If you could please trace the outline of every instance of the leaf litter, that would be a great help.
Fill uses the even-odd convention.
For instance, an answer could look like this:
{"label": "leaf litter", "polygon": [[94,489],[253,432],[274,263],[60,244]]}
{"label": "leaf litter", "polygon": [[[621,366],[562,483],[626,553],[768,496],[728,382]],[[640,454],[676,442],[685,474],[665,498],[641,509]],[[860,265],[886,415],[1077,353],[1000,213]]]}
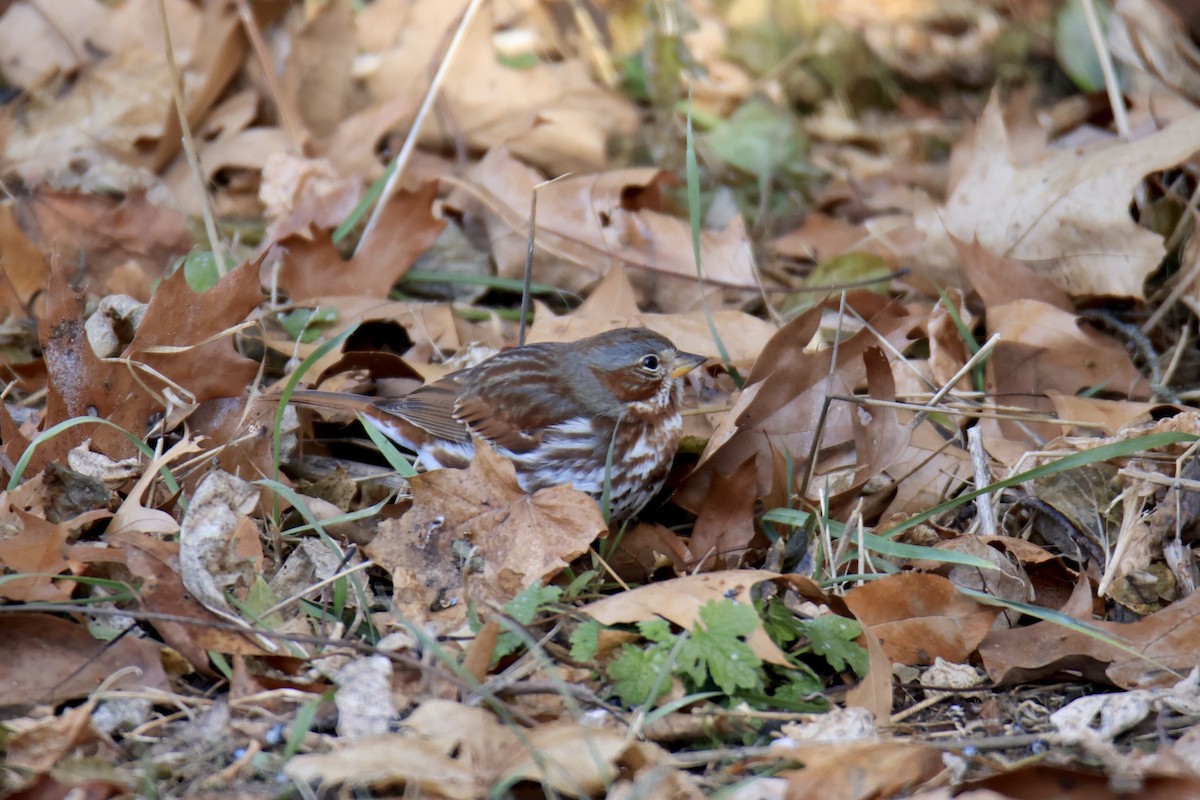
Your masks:
{"label": "leaf litter", "polygon": [[[6,366],[0,528],[3,791],[14,796],[237,793],[408,792],[455,798],[513,795],[1025,799],[1071,783],[1086,797],[1197,795],[1194,462],[1196,242],[1190,217],[1200,80],[1171,4],[1121,2],[1105,24],[1128,89],[1122,115],[1098,103],[1080,15],[1045,6],[815,4],[810,15],[752,3],[603,6],[601,15],[568,3],[488,5],[451,48],[466,2],[276,4],[11,1],[0,11],[0,177],[0,354]],[[412,474],[402,455],[373,446],[351,417],[323,420],[279,410],[288,382],[392,398],[514,343],[532,226],[533,341],[569,341],[621,326],[649,326],[710,363],[687,378],[685,436],[667,491],[624,530],[609,530],[595,501],[567,486],[522,493],[508,463],[483,447],[469,469]],[[366,198],[410,135],[418,142],[374,232],[360,243]],[[429,119],[417,112],[439,66],[446,77]],[[181,131],[174,86],[181,85],[190,131]]]}

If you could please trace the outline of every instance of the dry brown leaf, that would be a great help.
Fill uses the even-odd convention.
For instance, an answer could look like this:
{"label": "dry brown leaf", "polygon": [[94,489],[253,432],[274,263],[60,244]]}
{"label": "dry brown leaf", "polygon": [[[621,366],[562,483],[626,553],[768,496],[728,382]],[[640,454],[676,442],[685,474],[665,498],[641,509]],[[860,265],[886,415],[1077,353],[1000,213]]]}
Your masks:
{"label": "dry brown leaf", "polygon": [[806,214],[803,225],[773,240],[769,245],[776,254],[794,259],[819,262],[851,251],[873,253],[885,258],[892,254],[882,241],[875,242],[866,228],[819,212]]}
{"label": "dry brown leaf", "polygon": [[162,666],[161,644],[131,635],[109,643],[93,637],[87,626],[49,615],[30,614],[5,614],[0,629],[0,668],[6,679],[0,683],[0,707],[36,703],[56,704],[65,700],[86,696],[121,668],[136,667],[108,685],[110,689],[136,690],[145,688],[168,691],[169,683]]}
{"label": "dry brown leaf", "polygon": [[137,144],[141,141],[159,138],[171,102],[170,75],[161,52],[133,46],[85,72],[66,97],[39,109],[31,110],[4,142],[3,159],[30,185],[100,194],[123,193],[152,186],[156,180]]}
{"label": "dry brown leaf", "polygon": [[[1035,598],[1034,586],[1024,568],[1015,556],[991,545],[986,539],[999,537],[984,537],[968,534],[938,543],[937,549],[971,555],[992,562],[997,568],[993,570],[985,570],[962,565],[953,565],[946,577],[955,585],[978,591],[999,599],[1022,603],[1032,602]],[[1005,617],[1016,618],[1016,612],[1006,612]]]}
{"label": "dry brown leaf", "polygon": [[[261,298],[256,269],[248,263],[231,272],[209,291],[198,295],[187,286],[182,269],[159,286],[131,343],[122,352],[122,361],[98,359],[84,336],[81,313],[84,299],[69,290],[64,269],[55,269],[48,295],[47,314],[40,322],[39,329],[51,381],[44,424],[46,428],[69,418],[94,415],[103,417],[139,437],[146,431],[151,414],[165,408],[165,398],[154,395],[167,389],[162,378],[171,381],[176,403],[241,396],[258,370],[256,362],[239,354],[233,344],[232,329],[243,321]],[[118,458],[134,452],[126,436],[106,427],[78,426],[47,442],[36,454],[35,465],[65,458],[65,453],[92,434],[94,450]]]}
{"label": "dry brown leaf", "polygon": [[31,317],[33,309],[29,305],[35,294],[45,289],[50,270],[48,260],[18,226],[13,202],[0,203],[0,262],[0,271],[4,277],[0,281],[0,306],[10,315],[22,318]]}
{"label": "dry brown leaf", "polygon": [[1109,400],[1065,394],[1054,390],[1049,390],[1045,393],[1054,406],[1055,416],[1059,419],[1081,424],[1062,429],[1065,435],[1087,435],[1099,430],[1110,437],[1121,430],[1131,428],[1151,421],[1151,411],[1164,407],[1162,403]]}
{"label": "dry brown leaf", "polygon": [[999,307],[1019,300],[1030,300],[1042,302],[1068,313],[1074,313],[1074,306],[1069,294],[1036,271],[1033,265],[1011,258],[1002,257],[986,250],[977,238],[968,243],[951,237],[961,263],[963,275],[988,309]]}
{"label": "dry brown leaf", "polygon": [[677,576],[687,571],[687,565],[693,561],[688,539],[661,525],[640,521],[636,526],[627,530],[617,543],[616,550],[609,557],[609,565],[617,575],[628,581],[640,583],[648,580],[658,570],[669,566]]}
{"label": "dry brown leaf", "polygon": [[268,226],[263,248],[286,237],[307,232],[311,226],[318,230],[334,229],[352,213],[363,191],[359,181],[340,178],[329,161],[322,159],[311,159],[284,153],[274,153],[263,164],[258,196],[265,208]]}
{"label": "dry brown leaf", "polygon": [[177,651],[198,671],[210,675],[208,650],[233,655],[265,656],[272,654],[246,635],[213,627],[213,623],[225,624],[224,620],[210,612],[189,596],[179,573],[179,544],[171,542],[165,542],[151,535],[133,532],[116,532],[108,534],[109,543],[126,548],[129,571],[140,578],[139,595],[145,610],[193,621],[189,622],[156,619],[149,622],[169,646]]}
{"label": "dry brown leaf", "polygon": [[1194,101],[1200,97],[1200,51],[1194,38],[1197,32],[1194,9],[1185,2],[1142,0],[1120,0],[1114,5],[1122,24],[1120,31],[1114,31],[1113,44],[1114,56],[1143,71],[1147,71],[1183,96]]}
{"label": "dry brown leaf", "polygon": [[689,572],[736,568],[744,563],[752,547],[764,547],[767,541],[757,529],[754,517],[756,501],[757,475],[751,463],[744,463],[735,467],[729,476],[715,470],[704,501],[700,508],[689,544],[693,557],[699,562],[687,564]]}
{"label": "dry brown leaf", "polygon": [[364,549],[370,558],[393,573],[395,610],[416,624],[435,624],[442,630],[452,630],[465,620],[468,602],[502,605],[535,582],[547,580],[587,550],[594,540],[608,531],[595,500],[568,486],[554,487],[527,494],[517,484],[513,465],[482,444],[468,470],[438,469],[410,479],[414,505],[400,520],[383,522],[375,539]]}
{"label": "dry brown leaf", "polygon": [[474,800],[486,790],[486,784],[472,768],[449,756],[436,744],[400,734],[390,734],[354,740],[328,753],[300,755],[290,759],[284,767],[285,774],[293,780],[304,784],[339,785],[345,783],[355,786],[388,787],[406,787],[424,794],[454,800]]}
{"label": "dry brown leaf", "polygon": [[850,742],[834,744],[809,744],[792,747],[771,748],[781,757],[798,760],[806,765],[803,770],[786,770],[780,773],[789,780],[788,800],[870,800],[900,795],[936,777],[944,768],[941,751],[935,747],[920,742],[886,741],[882,742]]}
{"label": "dry brown leaf", "polygon": [[[182,269],[161,283],[154,294],[133,340],[122,357],[142,362],[189,392],[196,403],[217,398],[240,397],[258,372],[258,363],[240,354],[234,346],[232,330],[246,319],[262,299],[257,273],[252,264],[247,263],[228,273],[213,287],[199,295],[188,286]],[[172,348],[187,348],[182,352],[163,352]]]}
{"label": "dry brown leaf", "polygon": [[[1054,405],[1045,397],[1051,392],[1073,395],[1085,389],[1100,388],[1107,392],[1138,398],[1149,396],[1149,384],[1133,365],[1125,349],[1116,340],[1082,325],[1076,316],[1040,301],[1019,300],[988,310],[988,329],[1002,337],[987,364],[989,389],[998,396],[1013,398],[1035,411],[1050,411]],[[1056,425],[1001,420],[997,424],[1003,435],[1010,440],[1037,443],[1054,438],[1060,430]]]}
{"label": "dry brown leaf", "polygon": [[165,267],[187,252],[195,244],[182,213],[150,201],[144,193],[135,192],[118,199],[103,195],[40,192],[27,200],[18,201],[13,209],[18,223],[37,247],[58,260],[56,264],[87,264],[88,290],[98,293],[124,293],[143,301],[149,301],[153,281],[162,277]]}
{"label": "dry brown leaf", "polygon": [[1148,174],[1177,165],[1195,152],[1200,136],[1200,112],[1184,118],[1162,130],[1129,143],[1107,142],[1090,147],[1049,151],[1039,160],[1021,168],[1013,164],[999,101],[993,97],[978,126],[974,160],[943,208],[915,220],[927,237],[924,254],[917,261],[923,271],[944,285],[951,282],[958,263],[950,235],[964,241],[976,240],[990,252],[1026,262],[1067,294],[1143,298],[1143,283],[1166,253],[1162,237],[1139,226],[1128,213],[1137,184]]}
{"label": "dry brown leaf", "polygon": [[281,257],[277,283],[295,301],[319,301],[327,295],[351,294],[385,299],[395,284],[438,237],[446,223],[433,216],[432,204],[437,192],[437,185],[429,182],[414,192],[400,191],[390,199],[377,231],[350,261],[344,261],[333,243],[331,233],[322,231],[313,239],[293,235],[278,243]]}
{"label": "dry brown leaf", "polygon": [[949,581],[937,575],[906,573],[887,576],[854,589],[845,596],[845,603],[863,627],[873,631],[890,658],[896,662],[911,665],[929,665],[938,657],[955,662],[963,662],[969,659],[992,625],[1000,609],[982,605],[959,593]]}
{"label": "dry brown leaf", "polygon": [[[674,312],[691,310],[700,306],[689,222],[664,213],[663,185],[668,176],[661,170],[643,168],[569,177],[539,188],[534,279],[571,291],[580,291],[596,283],[614,260],[647,271],[643,280],[655,280],[653,298],[661,309]],[[474,199],[483,210],[499,274],[503,277],[519,277],[524,270],[531,193],[544,178],[501,149],[492,151],[468,173],[468,179],[448,202],[455,207],[475,207]],[[722,232],[701,231],[701,254],[705,278],[718,286],[757,290],[759,279],[744,223],[737,216]]]}
{"label": "dry brown leaf", "polygon": [[776,506],[786,501],[786,464],[776,454],[789,449],[794,458],[793,475],[803,475],[815,436],[822,435],[818,457],[833,456],[832,466],[819,461],[817,475],[823,474],[822,467],[841,468],[839,457],[856,438],[857,412],[852,403],[834,402],[822,419],[825,394],[853,395],[868,375],[863,353],[877,343],[876,335],[885,337],[896,348],[903,348],[914,320],[897,306],[890,306],[870,319],[872,330],[864,329],[838,344],[836,365],[831,365],[835,351],[831,348],[809,353],[805,349],[819,326],[822,309],[818,306],[779,329],[763,349],[733,407],[710,440],[695,471],[676,492],[675,501],[686,508],[698,510],[715,473],[730,474],[752,456],[757,477],[756,497],[767,498]]}
{"label": "dry brown leaf", "polygon": [[[493,29],[504,25],[496,16],[479,15],[468,31],[440,93],[454,123],[448,125],[435,116],[426,127],[422,140],[441,146],[453,146],[457,139],[476,151],[503,146],[555,174],[600,169],[607,162],[606,144],[609,136],[632,133],[638,121],[630,100],[596,84],[583,63],[570,55],[555,61],[541,61],[521,70],[504,65],[493,41]],[[376,56],[365,81],[374,101],[423,95],[443,48],[467,3],[463,1],[411,4],[400,0],[385,0],[371,4],[357,16],[360,48]],[[400,128],[407,129],[409,119],[402,119]]]}
{"label": "dry brown leaf", "polygon": [[35,722],[31,727],[14,733],[8,745],[5,762],[15,768],[37,773],[48,772],[70,756],[74,749],[97,738],[95,731],[89,722],[98,702],[97,698],[90,698],[81,705],[67,708],[57,715]]}
{"label": "dry brown leaf", "polygon": [[869,659],[869,667],[867,675],[857,684],[847,691],[846,700],[846,708],[864,708],[871,712],[876,720],[886,721],[890,719],[894,703],[892,662],[874,632],[869,627],[862,627],[861,639],[865,644]]}
{"label": "dry brown leaf", "polygon": [[602,793],[624,772],[636,773],[664,765],[668,758],[666,751],[651,743],[632,741],[624,733],[568,722],[541,725],[527,733],[524,740],[509,745],[507,754],[501,758],[506,767],[501,777],[505,781],[526,780],[535,782],[572,797],[592,797]]}
{"label": "dry brown leaf", "polygon": [[965,784],[972,790],[964,794],[955,794],[956,798],[972,798],[975,793],[989,792],[982,800],[999,795],[1004,800],[1043,800],[1050,797],[1060,800],[1125,800],[1133,794],[1140,800],[1190,800],[1200,794],[1200,778],[1194,775],[1140,775],[1137,780],[1137,788],[1132,793],[1121,786],[1113,786],[1112,776],[1086,769],[1054,765],[1043,762],[1024,765],[1006,772]]}
{"label": "dry brown leaf", "polygon": [[282,100],[315,137],[327,136],[344,119],[354,100],[353,64],[356,53],[356,10],[351,0],[335,0],[318,6],[308,5],[304,19],[295,18],[290,31],[290,44],[279,81]]}
{"label": "dry brown leaf", "polygon": [[1196,654],[1200,644],[1200,593],[1194,593],[1161,610],[1134,622],[1122,624],[1093,619],[1091,590],[1086,578],[1081,578],[1070,600],[1060,611],[1085,623],[1102,635],[1115,640],[1134,652],[1117,647],[1085,632],[1070,629],[1050,621],[1042,621],[1020,628],[992,631],[979,646],[979,653],[990,677],[998,684],[1006,685],[1060,674],[1064,671],[1078,670],[1087,680],[1110,682],[1126,690],[1171,685],[1196,665]]}
{"label": "dry brown leaf", "polygon": [[[67,573],[80,573],[84,567],[82,560],[74,558],[67,541],[82,528],[92,522],[109,516],[110,512],[99,508],[55,524],[36,514],[27,512],[13,503],[13,497],[7,494],[0,497],[3,502],[3,512],[0,516],[6,535],[0,541],[0,565],[12,572],[29,574],[27,578],[11,578],[0,584],[0,596],[19,601],[65,602],[70,599],[76,587],[74,581],[54,579]],[[121,553],[115,552],[100,560],[121,561]]]}
{"label": "dry brown leaf", "polygon": [[[6,76],[13,84],[28,87],[53,70],[68,72],[103,60],[106,55],[121,52],[135,46],[143,46],[159,53],[164,51],[158,0],[129,0],[116,6],[90,0],[39,0],[35,2],[20,0],[8,5],[0,24],[0,63]],[[173,45],[181,53],[191,52],[198,36],[198,11],[185,0],[167,0],[165,8],[171,28]]]}
{"label": "dry brown leaf", "polygon": [[972,470],[968,453],[945,438],[932,424],[927,421],[917,427],[901,452],[887,464],[887,474],[896,481],[891,487],[894,491],[887,506],[879,515],[879,519],[887,519],[896,515],[909,516],[929,508],[943,501],[970,478]]}

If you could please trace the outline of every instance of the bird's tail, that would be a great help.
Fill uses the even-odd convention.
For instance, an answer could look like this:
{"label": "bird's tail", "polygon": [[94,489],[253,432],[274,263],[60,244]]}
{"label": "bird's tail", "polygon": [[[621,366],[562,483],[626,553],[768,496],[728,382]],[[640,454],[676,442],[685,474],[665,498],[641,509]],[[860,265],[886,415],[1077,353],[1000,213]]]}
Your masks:
{"label": "bird's tail", "polygon": [[369,396],[340,392],[334,392],[315,390],[296,390],[288,397],[289,402],[295,405],[324,412],[329,412],[328,416],[338,419],[350,420],[372,408],[377,399]]}

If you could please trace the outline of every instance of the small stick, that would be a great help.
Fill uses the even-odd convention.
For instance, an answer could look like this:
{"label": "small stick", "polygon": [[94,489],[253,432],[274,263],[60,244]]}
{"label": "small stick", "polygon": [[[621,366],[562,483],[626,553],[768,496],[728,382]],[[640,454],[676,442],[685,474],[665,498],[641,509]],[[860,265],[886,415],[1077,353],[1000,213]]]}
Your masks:
{"label": "small stick", "polygon": [[[977,489],[981,489],[993,483],[982,439],[981,429],[979,425],[974,425],[967,430],[968,449],[971,455],[974,473],[974,481]],[[990,536],[995,536],[997,532],[995,512],[991,500],[991,493],[986,493],[976,498],[976,502],[980,525],[980,534]]]}
{"label": "small stick", "polygon": [[1100,65],[1112,112],[1119,136],[1125,142],[1131,141],[1131,130],[1127,112],[1116,75],[1111,52],[1106,43],[1093,0],[1082,0],[1081,4],[1084,12],[1089,33]]}
{"label": "small stick", "polygon": [[224,277],[227,270],[226,254],[216,226],[215,215],[198,154],[194,147],[194,141],[187,114],[182,88],[182,77],[175,58],[164,0],[157,0],[165,46],[165,51],[171,76],[171,86],[174,105],[179,119],[182,143],[190,168],[197,183],[201,200],[202,215],[211,250],[215,259],[218,276]]}
{"label": "small stick", "polygon": [[465,37],[467,30],[484,0],[470,0],[444,56],[432,80],[401,149],[391,166],[391,174],[382,190],[362,235],[355,248],[355,256],[361,251],[376,227],[389,200],[397,191],[405,167],[415,149],[422,127],[432,108],[451,65]]}
{"label": "small stick", "polygon": [[538,190],[570,175],[573,173],[565,173],[558,177],[545,181],[534,186],[531,192],[531,199],[526,259],[524,266],[522,301],[520,312],[519,325],[518,346],[525,345],[528,318],[531,306],[532,264],[535,251],[535,244],[537,201]]}
{"label": "small stick", "polygon": [[249,0],[236,0],[237,9],[244,30],[262,70],[268,91],[273,98],[283,128],[293,152],[302,154],[302,139],[299,126],[294,118],[292,109],[285,103],[271,61],[270,55],[249,4]]}

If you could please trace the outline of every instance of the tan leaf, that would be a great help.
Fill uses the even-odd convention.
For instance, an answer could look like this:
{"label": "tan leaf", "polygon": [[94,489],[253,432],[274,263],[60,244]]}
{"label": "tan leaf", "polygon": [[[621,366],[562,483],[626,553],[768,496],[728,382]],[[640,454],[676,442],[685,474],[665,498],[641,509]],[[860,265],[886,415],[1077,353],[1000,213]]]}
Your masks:
{"label": "tan leaf", "polygon": [[978,126],[974,159],[942,209],[917,221],[929,237],[925,266],[952,265],[954,251],[947,233],[963,241],[976,240],[990,252],[1026,262],[1067,294],[1142,298],[1145,278],[1157,267],[1166,252],[1162,237],[1138,225],[1128,213],[1137,184],[1148,174],[1177,165],[1195,152],[1200,136],[1200,112],[1127,144],[1111,140],[1088,147],[1053,150],[1024,167],[1013,164],[999,101],[994,96]]}
{"label": "tan leaf", "polygon": [[284,766],[284,773],[293,780],[307,784],[338,785],[344,783],[379,787],[406,786],[416,791],[454,800],[471,800],[480,796],[484,788],[475,771],[444,753],[436,744],[398,734],[390,734],[354,740],[331,752],[296,756]]}
{"label": "tan leaf", "polygon": [[608,530],[594,499],[567,486],[554,487],[527,494],[518,486],[512,464],[481,444],[468,470],[437,469],[411,479],[414,506],[397,521],[386,521],[365,551],[377,564],[392,571],[397,610],[408,619],[423,624],[434,622],[445,631],[464,621],[467,602],[503,604],[537,581],[547,580],[584,553],[595,539]]}
{"label": "tan leaf", "polygon": [[933,746],[917,742],[887,741],[883,742],[856,742],[833,744],[812,744],[775,749],[781,757],[793,758],[805,764],[804,770],[787,770],[780,773],[789,780],[788,800],[824,800],[828,798],[877,798],[898,796],[932,779],[943,770],[941,751]]}
{"label": "tan leaf", "polygon": [[[668,312],[697,309],[699,302],[690,226],[687,220],[664,213],[663,185],[668,177],[660,170],[643,168],[569,177],[539,188],[534,279],[577,292],[597,282],[612,261],[658,274],[654,294],[655,303]],[[503,277],[519,277],[524,269],[531,192],[544,179],[503,150],[492,150],[470,173],[462,194],[473,199],[489,213],[485,216],[499,274]],[[701,231],[701,255],[706,279],[720,286],[758,290],[759,278],[744,223],[738,216],[722,232]],[[458,207],[467,206],[466,197],[452,197],[449,202]]]}

